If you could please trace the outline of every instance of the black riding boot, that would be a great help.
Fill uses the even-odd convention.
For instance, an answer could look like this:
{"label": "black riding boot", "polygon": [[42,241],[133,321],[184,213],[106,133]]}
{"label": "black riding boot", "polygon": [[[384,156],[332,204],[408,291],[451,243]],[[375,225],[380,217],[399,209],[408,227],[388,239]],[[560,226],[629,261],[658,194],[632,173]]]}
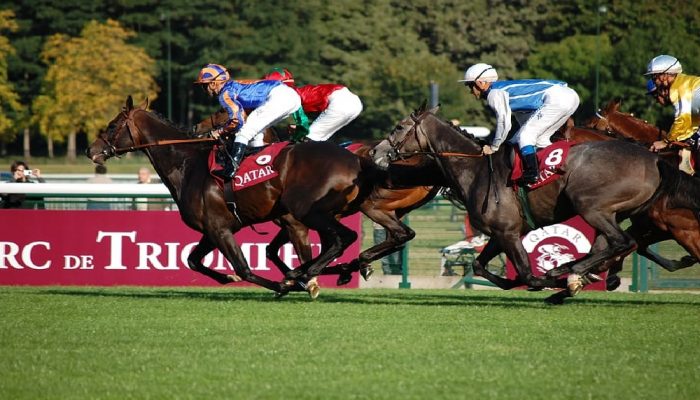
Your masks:
{"label": "black riding boot", "polygon": [[220,177],[225,180],[231,180],[237,171],[243,158],[247,145],[236,141],[227,143],[226,147],[220,150],[223,154],[219,153],[223,158],[224,169],[222,169],[213,171],[213,174]]}
{"label": "black riding boot", "polygon": [[527,184],[532,184],[537,181],[538,173],[538,166],[536,154],[532,152],[532,154],[523,155],[522,157],[523,169],[522,181]]}

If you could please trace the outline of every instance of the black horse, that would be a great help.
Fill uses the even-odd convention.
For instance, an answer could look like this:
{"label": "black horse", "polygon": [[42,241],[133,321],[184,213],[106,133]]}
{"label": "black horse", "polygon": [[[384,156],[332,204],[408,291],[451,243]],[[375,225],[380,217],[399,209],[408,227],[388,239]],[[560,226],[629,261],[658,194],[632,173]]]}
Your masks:
{"label": "black horse", "polygon": [[[562,221],[579,214],[598,232],[591,251],[586,257],[552,270],[544,277],[534,276],[531,271],[528,256],[519,238],[531,229],[526,221],[524,210],[510,181],[511,166],[510,151],[500,151],[490,157],[482,156],[481,146],[476,140],[436,117],[432,111],[415,113],[401,121],[390,135],[373,150],[373,158],[380,167],[385,167],[399,158],[413,154],[426,154],[434,158],[440,166],[444,177],[466,207],[475,226],[489,235],[491,239],[473,265],[474,272],[506,290],[524,284],[533,288],[552,287],[564,287],[566,281],[554,279],[569,272],[568,289],[573,296],[581,289],[590,273],[599,272],[605,260],[626,255],[635,249],[635,241],[619,227],[618,222],[628,217],[646,211],[657,199],[666,198],[671,206],[700,210],[700,186],[686,176],[659,160],[657,156],[636,145],[620,141],[589,142],[572,147],[566,160],[558,172],[562,176],[552,183],[529,192],[528,196],[531,215],[538,226],[545,226]],[[514,280],[508,280],[491,273],[482,266],[502,251],[503,250],[517,269],[518,277]]]}
{"label": "black horse", "polygon": [[[276,220],[283,225],[300,223],[318,232],[322,246],[320,255],[294,270],[294,277],[308,282],[357,239],[357,234],[339,222],[336,216],[358,208],[368,194],[365,188],[372,186],[364,182],[376,180],[377,170],[369,160],[365,161],[337,145],[326,142],[310,142],[284,148],[272,164],[279,175],[272,179],[235,193],[236,205],[235,211],[228,207],[222,191],[208,172],[207,160],[212,143],[197,143],[195,139],[187,139],[187,134],[159,116],[146,110],[147,104],[135,108],[130,96],[124,108],[88,148],[87,155],[93,162],[100,164],[113,156],[136,150],[143,150],[178,205],[182,219],[189,227],[202,233],[202,238],[188,258],[189,267],[223,284],[243,279],[282,294],[291,289],[295,283],[290,281],[274,282],[252,273],[233,235],[243,227],[265,221]],[[234,268],[236,275],[226,275],[210,269],[202,264],[202,259],[217,247]],[[318,296],[318,287],[313,280],[308,289],[312,297]],[[277,235],[285,235],[284,229]]]}

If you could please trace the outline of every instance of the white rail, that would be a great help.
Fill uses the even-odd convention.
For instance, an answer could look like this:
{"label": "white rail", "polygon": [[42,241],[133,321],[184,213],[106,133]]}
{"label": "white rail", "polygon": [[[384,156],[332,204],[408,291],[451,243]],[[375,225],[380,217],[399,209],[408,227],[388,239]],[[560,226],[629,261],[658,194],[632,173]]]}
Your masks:
{"label": "white rail", "polygon": [[170,193],[164,184],[146,184],[124,183],[115,184],[85,183],[0,183],[0,194],[25,194],[40,195],[46,197],[74,197],[79,195],[81,197],[99,197],[103,196],[116,197],[129,197],[138,196],[147,197],[170,198]]}

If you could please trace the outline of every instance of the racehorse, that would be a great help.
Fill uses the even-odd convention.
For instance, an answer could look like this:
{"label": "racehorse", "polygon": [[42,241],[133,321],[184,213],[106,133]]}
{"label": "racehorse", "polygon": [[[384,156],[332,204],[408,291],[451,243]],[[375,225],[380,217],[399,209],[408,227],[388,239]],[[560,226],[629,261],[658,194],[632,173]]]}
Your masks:
{"label": "racehorse", "polygon": [[666,136],[666,132],[655,126],[650,124],[643,120],[636,117],[632,114],[620,112],[621,98],[616,98],[609,101],[607,105],[587,121],[584,126],[605,132],[612,136],[620,136],[631,139],[644,145],[649,146],[656,141],[663,140]]}
{"label": "racehorse", "polygon": [[[481,146],[473,137],[463,134],[447,123],[437,118],[433,111],[414,113],[400,122],[388,137],[373,149],[372,158],[381,167],[385,168],[401,156],[421,153],[434,157],[451,189],[457,193],[472,217],[472,224],[491,237],[486,247],[473,264],[474,274],[482,276],[505,290],[525,284],[533,288],[562,287],[562,281],[554,279],[570,271],[567,288],[573,296],[581,289],[589,272],[607,260],[627,255],[636,248],[634,240],[620,228],[618,221],[645,211],[659,198],[665,198],[675,206],[700,210],[700,186],[640,146],[617,140],[584,143],[571,147],[567,158],[558,172],[562,177],[549,184],[530,191],[528,195],[531,215],[537,226],[546,226],[580,214],[596,231],[596,238],[589,254],[580,259],[549,271],[546,277],[537,277],[532,274],[527,254],[520,240],[521,236],[530,230],[515,190],[510,187],[510,151],[500,151],[489,157],[482,156]],[[516,279],[510,280],[495,275],[482,267],[502,250],[518,270]]]}
{"label": "racehorse", "polygon": [[[646,214],[648,218],[641,216],[635,216],[627,232],[635,238],[639,246],[637,253],[649,259],[665,269],[672,272],[692,266],[697,263],[700,258],[700,223],[696,214],[691,210],[680,208],[670,208],[667,201],[659,200],[653,204]],[[619,98],[610,101],[605,108],[601,110],[586,123],[587,126],[603,130],[611,134],[634,140],[648,148],[654,141],[663,139],[666,135],[664,131],[628,113],[624,113],[619,110],[621,102]],[[649,249],[652,244],[671,239],[675,239],[690,255],[684,257],[680,260],[669,260],[654,252]],[[622,267],[622,260],[618,260],[610,269],[610,273],[608,277],[608,288],[612,289],[619,284],[619,278],[615,275]],[[679,161],[677,150],[672,150],[664,153],[663,159],[668,161],[677,166]]]}
{"label": "racehorse", "polygon": [[[434,198],[441,186],[423,185],[419,182],[421,175],[427,181],[435,182],[435,176],[440,173],[435,164],[426,162],[419,164],[408,162],[394,165],[387,175],[388,181],[367,182],[372,186],[367,190],[369,194],[359,207],[359,211],[376,223],[382,226],[386,232],[385,240],[361,252],[357,259],[349,263],[326,267],[321,274],[339,274],[337,285],[343,285],[350,281],[352,272],[359,271],[365,280],[369,278],[373,272],[370,263],[397,251],[415,237],[415,232],[401,220],[407,213],[424,205]],[[279,249],[290,240],[303,263],[311,253],[308,237],[308,227],[289,219],[282,225],[286,232],[280,232],[270,243],[267,248],[267,257],[282,273],[286,274],[291,271],[278,256]],[[194,136],[203,136],[214,128],[221,126],[228,120],[228,113],[222,109],[193,127]],[[376,143],[363,145],[352,150],[358,156],[369,160],[369,152]],[[279,137],[267,131],[265,137],[265,142],[279,141]],[[345,216],[358,210],[352,209],[340,216]]]}
{"label": "racehorse", "polygon": [[[322,245],[320,255],[297,268],[297,273],[303,282],[319,274],[324,267],[341,254],[357,237],[356,233],[339,222],[335,216],[358,206],[365,198],[366,180],[376,179],[377,170],[372,164],[331,143],[311,142],[285,147],[273,162],[273,167],[280,175],[265,182],[237,191],[235,195],[236,204],[235,211],[228,207],[221,189],[209,174],[208,157],[211,147],[209,139],[185,139],[186,133],[158,115],[146,110],[147,102],[135,108],[129,95],[123,109],[88,148],[87,155],[93,162],[101,164],[111,157],[141,149],[148,157],[177,204],[183,221],[191,228],[202,233],[202,237],[188,258],[188,264],[191,269],[207,276],[222,284],[230,283],[242,279],[282,294],[290,290],[295,283],[290,281],[274,282],[252,273],[240,248],[232,235],[245,226],[271,220],[298,222],[318,232]],[[233,267],[236,275],[226,275],[203,266],[202,259],[216,247]],[[312,297],[318,296],[318,287],[310,285],[308,289]]]}

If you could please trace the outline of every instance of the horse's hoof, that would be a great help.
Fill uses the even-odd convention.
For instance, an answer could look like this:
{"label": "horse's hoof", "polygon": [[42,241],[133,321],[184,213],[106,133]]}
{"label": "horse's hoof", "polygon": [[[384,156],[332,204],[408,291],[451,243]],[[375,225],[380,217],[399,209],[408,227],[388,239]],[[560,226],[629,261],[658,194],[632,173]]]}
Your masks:
{"label": "horse's hoof", "polygon": [[226,275],[229,281],[234,282],[241,282],[242,280],[242,278],[237,275],[233,274],[229,274],[231,275]]}
{"label": "horse's hoof", "polygon": [[568,276],[567,281],[567,287],[572,297],[577,295],[583,288],[584,284],[580,275],[573,273]]}
{"label": "horse's hoof", "polygon": [[309,281],[307,285],[307,289],[310,297],[314,301],[318,296],[320,292],[320,288],[316,281]]}
{"label": "horse's hoof", "polygon": [[600,276],[596,274],[590,273],[586,273],[582,278],[582,283],[583,281],[584,286],[587,285],[598,282],[603,280],[604,279]]}
{"label": "horse's hoof", "polygon": [[352,277],[351,273],[347,272],[349,273],[341,273],[338,277],[336,283],[337,286],[341,286],[345,285],[351,281]]}
{"label": "horse's hoof", "polygon": [[606,280],[606,290],[609,291],[613,291],[617,289],[621,284],[621,279],[616,275],[612,275],[614,276],[609,276]]}
{"label": "horse's hoof", "polygon": [[361,276],[362,276],[365,281],[368,281],[372,275],[373,275],[374,271],[373,267],[369,266],[368,266],[360,269]]}

